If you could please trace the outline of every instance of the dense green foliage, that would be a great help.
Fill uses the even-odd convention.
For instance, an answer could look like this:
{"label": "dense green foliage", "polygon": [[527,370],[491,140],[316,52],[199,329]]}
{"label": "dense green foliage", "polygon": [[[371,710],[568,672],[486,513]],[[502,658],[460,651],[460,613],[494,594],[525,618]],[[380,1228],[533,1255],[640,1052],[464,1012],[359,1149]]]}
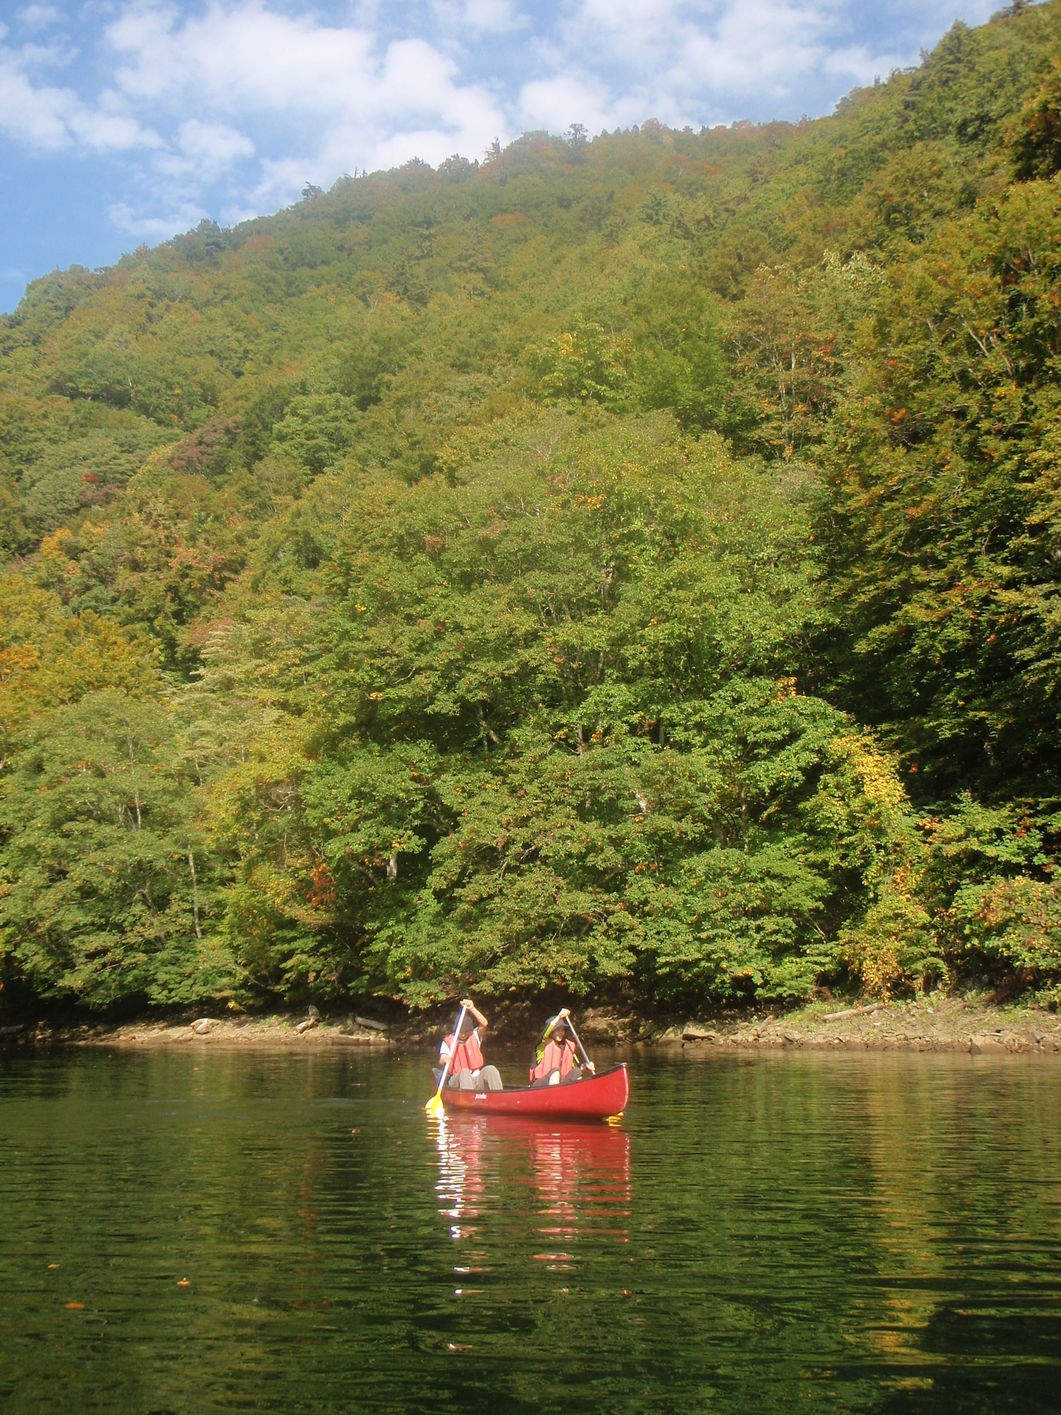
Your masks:
{"label": "dense green foliage", "polygon": [[76,269],[38,281],[0,329],[0,977],[7,995],[158,1004],[383,994],[423,1006],[460,989],[622,991],[659,1003],[805,997],[826,986],[886,993],[973,978],[1053,997],[1061,988],[1061,768],[1056,705],[1061,679],[1061,218],[1061,3],[1013,6],[976,31],[957,24],[919,68],[855,94],[822,121],[675,133],[656,124],[594,139],[529,134],[480,165],[459,159],[343,181],[266,221],[196,231],[99,273]]}

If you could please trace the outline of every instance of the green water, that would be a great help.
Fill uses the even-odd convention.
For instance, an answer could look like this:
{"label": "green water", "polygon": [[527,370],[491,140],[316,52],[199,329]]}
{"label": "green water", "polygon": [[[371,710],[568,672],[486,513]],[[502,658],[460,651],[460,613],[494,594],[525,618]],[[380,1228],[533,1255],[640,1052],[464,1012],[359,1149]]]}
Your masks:
{"label": "green water", "polygon": [[278,1411],[498,1412],[1053,1411],[1061,1406],[1061,1066],[1056,1061],[898,1055],[689,1058],[631,1054],[632,1100],[621,1127],[537,1124],[476,1116],[435,1123],[424,1114],[430,1057],[347,1050],[295,1054],[219,1052],[206,1045],[178,1053],[0,1054],[0,1410],[133,1412]]}

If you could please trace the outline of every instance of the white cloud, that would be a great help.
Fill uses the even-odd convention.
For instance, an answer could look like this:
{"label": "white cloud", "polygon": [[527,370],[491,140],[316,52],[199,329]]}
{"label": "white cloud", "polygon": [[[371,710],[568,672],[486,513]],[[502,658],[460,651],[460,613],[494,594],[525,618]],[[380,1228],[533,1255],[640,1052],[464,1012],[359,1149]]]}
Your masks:
{"label": "white cloud", "polygon": [[823,71],[835,79],[837,87],[847,93],[851,88],[868,86],[876,79],[886,79],[890,74],[908,63],[908,58],[894,52],[890,53],[883,51],[873,54],[863,44],[835,50],[826,55],[823,62]]}
{"label": "white cloud", "polygon": [[56,151],[71,148],[96,153],[158,147],[160,140],[156,133],[112,104],[113,95],[105,95],[95,104],[84,101],[72,87],[35,82],[32,70],[67,66],[68,52],[63,46],[50,49],[28,46],[20,50],[0,49],[0,129],[15,141],[37,149]]}
{"label": "white cloud", "polygon": [[[742,0],[741,4],[707,5],[669,0],[660,8],[646,0],[586,0],[576,22],[578,34],[585,38],[595,33],[598,52],[605,45],[612,60],[643,73],[662,69],[702,99],[712,90],[730,92],[752,86],[766,74],[784,65],[794,80],[801,79],[820,54],[819,39],[825,19],[819,6],[775,0]],[[651,70],[644,62],[651,55]]]}
{"label": "white cloud", "polygon": [[202,19],[189,19],[178,26],[174,12],[148,8],[131,11],[107,28],[107,39],[124,61],[116,71],[116,80],[129,97],[178,103],[191,93],[225,111],[298,110],[311,111],[344,104],[351,90],[371,72],[372,37],[367,31],[315,27],[309,19],[292,20],[253,2],[228,9],[211,8]]}
{"label": "white cloud", "polygon": [[[482,38],[508,35],[515,31],[529,28],[530,20],[509,0],[430,0],[431,28],[437,42],[447,49],[465,50]],[[377,14],[368,25],[374,30],[378,29],[381,16]]]}
{"label": "white cloud", "polygon": [[[257,170],[257,180],[243,195],[243,200],[227,206],[224,214],[227,224],[275,210],[292,202],[308,181],[324,187],[328,177],[318,168],[316,157],[286,157],[280,160],[264,159]],[[242,214],[237,217],[234,213],[238,211]]]}
{"label": "white cloud", "polygon": [[[556,78],[573,70],[569,56],[578,53],[599,84],[613,91],[615,99],[601,106],[632,123],[639,115],[628,116],[633,102],[642,104],[641,118],[652,115],[672,125],[711,123],[746,116],[765,119],[771,106],[776,116],[793,117],[804,111],[826,112],[843,93],[912,60],[893,44],[876,50],[865,37],[880,29],[869,21],[880,0],[670,0],[583,0],[564,14],[559,29],[561,46],[539,51],[543,66],[553,64]],[[918,7],[910,4],[910,23],[920,17]],[[533,82],[547,86],[550,80],[538,76]],[[531,90],[544,96],[548,87]]]}
{"label": "white cloud", "polygon": [[370,166],[383,170],[401,166],[413,158],[418,158],[434,167],[453,152],[453,139],[450,134],[436,129],[405,130],[381,139],[373,147],[374,158]]}
{"label": "white cloud", "polygon": [[454,93],[454,79],[457,72],[455,63],[420,39],[411,39],[393,43],[387,50],[384,62],[375,81],[370,83],[368,91],[390,111],[414,111],[441,110]]}
{"label": "white cloud", "polygon": [[12,139],[33,148],[54,151],[75,147],[88,152],[99,153],[157,148],[161,141],[155,133],[142,127],[135,119],[86,106],[70,89],[51,87],[35,88],[26,77],[0,59],[0,129]]}
{"label": "white cloud", "polygon": [[36,89],[5,55],[0,55],[0,129],[12,139],[35,148],[58,150],[69,142],[68,116],[78,105],[77,96],[68,90],[48,87]]}
{"label": "white cloud", "polygon": [[108,215],[113,225],[120,231],[145,244],[154,244],[171,238],[174,234],[192,229],[208,216],[200,206],[190,204],[170,209],[161,214],[144,216],[125,203],[115,203],[108,207]]}
{"label": "white cloud", "polygon": [[[486,88],[461,82],[455,59],[422,37],[400,38],[383,45],[368,30],[320,25],[309,16],[289,17],[252,0],[226,6],[213,5],[195,17],[155,3],[127,9],[106,28],[106,42],[116,61],[111,76],[125,111],[150,113],[168,136],[166,148],[157,152],[153,164],[157,179],[181,184],[187,197],[238,169],[245,188],[232,187],[223,201],[227,209],[244,215],[272,210],[295,199],[307,181],[328,187],[345,170],[395,166],[416,155],[433,164],[456,151],[478,153],[495,133],[508,131],[504,116]],[[506,0],[473,0],[487,5],[478,20],[497,24],[512,17]],[[123,229],[130,230],[133,218],[127,208],[120,212]]]}
{"label": "white cloud", "polygon": [[635,118],[630,116],[635,110],[629,102],[616,99],[604,85],[585,74],[569,71],[525,84],[520,91],[518,109],[519,128],[523,131],[545,130],[564,131],[574,122],[579,122],[591,133],[616,127],[629,126],[649,115],[637,105]]}
{"label": "white cloud", "polygon": [[90,110],[79,105],[69,114],[68,123],[71,138],[84,147],[100,152],[128,151],[138,148],[156,149],[162,145],[162,140],[154,133],[141,127],[137,120],[118,114],[109,114],[102,110]]}
{"label": "white cloud", "polygon": [[157,9],[131,12],[108,28],[108,39],[122,60],[114,77],[131,103],[160,103],[181,112],[191,104],[219,115],[235,116],[244,130],[253,115],[277,118],[287,113],[298,121],[333,124],[367,121],[402,127],[413,114],[432,114],[444,128],[461,128],[469,108],[482,110],[493,105],[474,85],[461,86],[455,60],[422,38],[405,38],[380,47],[368,31],[315,27],[306,19],[293,20],[252,3],[177,24],[173,13]]}
{"label": "white cloud", "polygon": [[475,35],[486,34],[496,35],[527,28],[529,23],[525,16],[521,15],[508,0],[466,0],[463,9],[462,28],[472,31]]}
{"label": "white cloud", "polygon": [[195,178],[195,185],[217,181],[241,161],[254,157],[255,145],[249,137],[225,124],[205,123],[196,118],[180,124],[176,134],[174,146],[159,154],[154,163],[155,170],[168,177],[186,179]]}
{"label": "white cloud", "polygon": [[21,27],[28,30],[35,30],[47,28],[59,23],[63,17],[61,10],[56,6],[48,4],[30,4],[17,11],[15,17]]}
{"label": "white cloud", "polygon": [[681,0],[606,0],[582,0],[582,4],[564,20],[562,27],[579,46],[587,42],[593,46],[588,52],[600,58],[603,50],[625,62],[639,62],[643,65],[647,57],[672,48],[685,24]]}
{"label": "white cloud", "polygon": [[180,125],[178,135],[181,151],[192,160],[221,168],[228,167],[239,158],[251,156],[254,152],[254,144],[246,135],[226,125],[205,123],[197,119],[190,119]]}

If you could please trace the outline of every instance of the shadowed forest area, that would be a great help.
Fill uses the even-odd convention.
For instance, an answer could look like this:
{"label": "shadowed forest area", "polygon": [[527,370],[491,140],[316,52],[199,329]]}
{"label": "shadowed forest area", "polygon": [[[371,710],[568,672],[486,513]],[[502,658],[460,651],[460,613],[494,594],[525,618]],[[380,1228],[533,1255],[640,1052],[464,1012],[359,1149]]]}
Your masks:
{"label": "shadowed forest area", "polygon": [[341,180],[275,216],[225,230],[209,224],[103,271],[74,268],[34,282],[0,336],[0,1010],[52,1003],[144,1010],[211,1003],[263,1008],[378,996],[421,1010],[470,988],[487,998],[557,988],[574,998],[642,1000],[648,1007],[802,1003],[821,994],[888,998],[969,984],[1051,1005],[1061,999],[1059,680],[1061,676],[1061,2],[1013,5],[976,30],[957,23],[917,68],[850,95],[828,119],[708,130],[529,133],[501,151]]}

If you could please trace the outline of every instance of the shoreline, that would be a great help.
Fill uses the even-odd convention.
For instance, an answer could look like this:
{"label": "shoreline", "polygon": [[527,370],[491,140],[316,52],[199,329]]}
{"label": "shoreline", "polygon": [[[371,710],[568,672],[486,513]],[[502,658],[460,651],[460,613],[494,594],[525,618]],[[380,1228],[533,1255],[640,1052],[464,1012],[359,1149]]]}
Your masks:
{"label": "shoreline", "polygon": [[[789,1050],[954,1052],[1061,1056],[1061,1014],[1030,1006],[999,1005],[979,998],[930,996],[907,1001],[814,1003],[797,1011],[748,1015],[646,1016],[614,1007],[573,1008],[580,1034],[587,1044],[679,1049],[706,1056],[721,1050]],[[182,1048],[191,1045],[220,1049],[310,1050],[325,1047],[392,1047],[433,1049],[452,1020],[448,1012],[381,1018],[352,1013],[324,1015],[311,1010],[294,1013],[238,1014],[187,1013],[178,1018],[144,1018],[116,1023],[89,1020],[61,1023],[49,1020],[0,1027],[0,1045],[19,1047],[90,1047],[132,1049]],[[519,1002],[496,1005],[489,1040],[500,1048],[517,1047],[536,1035],[546,1008]]]}

